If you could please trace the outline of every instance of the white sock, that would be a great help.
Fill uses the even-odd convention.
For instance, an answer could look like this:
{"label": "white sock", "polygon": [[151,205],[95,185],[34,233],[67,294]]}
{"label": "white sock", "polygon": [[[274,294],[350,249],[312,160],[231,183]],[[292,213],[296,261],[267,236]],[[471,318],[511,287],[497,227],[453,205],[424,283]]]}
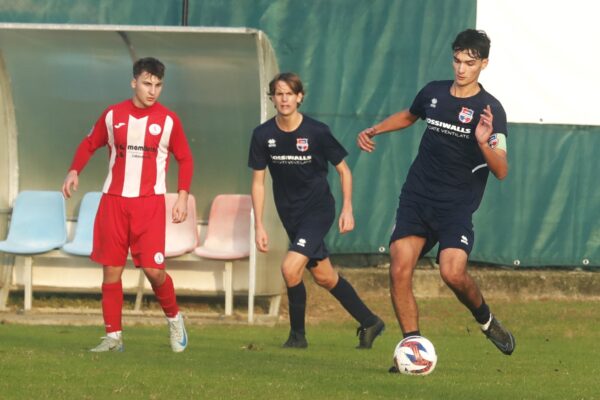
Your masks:
{"label": "white sock", "polygon": [[167,321],[173,322],[178,321],[180,317],[180,313],[178,312],[175,317],[165,317],[169,320]]}
{"label": "white sock", "polygon": [[487,323],[483,324],[480,325],[482,330],[485,331],[487,331],[491,323],[493,317],[491,313],[490,312],[490,317]]}
{"label": "white sock", "polygon": [[120,340],[122,336],[122,331],[117,331],[113,332],[107,333],[107,337],[118,340]]}

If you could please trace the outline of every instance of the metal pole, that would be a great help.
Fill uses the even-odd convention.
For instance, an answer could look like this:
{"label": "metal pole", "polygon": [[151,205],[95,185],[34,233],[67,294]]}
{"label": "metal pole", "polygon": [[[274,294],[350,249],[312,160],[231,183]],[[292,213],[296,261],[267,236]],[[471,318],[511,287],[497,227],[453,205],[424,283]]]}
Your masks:
{"label": "metal pole", "polygon": [[188,16],[189,0],[183,0],[182,7],[182,18],[181,25],[184,26],[188,26]]}

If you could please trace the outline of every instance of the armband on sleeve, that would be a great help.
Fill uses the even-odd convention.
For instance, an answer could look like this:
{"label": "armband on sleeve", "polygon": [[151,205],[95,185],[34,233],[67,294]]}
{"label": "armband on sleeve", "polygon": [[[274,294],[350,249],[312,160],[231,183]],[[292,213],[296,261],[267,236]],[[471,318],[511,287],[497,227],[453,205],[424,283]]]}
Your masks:
{"label": "armband on sleeve", "polygon": [[506,152],[507,151],[506,136],[505,134],[501,133],[494,133],[489,137],[488,142],[489,147],[493,149],[497,148]]}

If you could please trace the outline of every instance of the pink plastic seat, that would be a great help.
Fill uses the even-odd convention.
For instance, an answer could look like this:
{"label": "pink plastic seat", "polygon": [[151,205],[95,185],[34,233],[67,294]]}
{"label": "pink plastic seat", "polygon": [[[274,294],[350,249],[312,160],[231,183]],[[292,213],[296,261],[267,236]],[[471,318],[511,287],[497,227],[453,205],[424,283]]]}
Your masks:
{"label": "pink plastic seat", "polygon": [[223,277],[225,292],[225,315],[231,315],[233,304],[233,261],[250,257],[251,235],[252,202],[250,195],[227,194],[216,196],[212,204],[209,216],[205,242],[194,250],[196,255],[205,258],[225,261],[225,269]]}
{"label": "pink plastic seat", "polygon": [[172,209],[178,197],[177,193],[169,193],[165,195],[166,211],[166,223],[165,254],[166,257],[176,257],[193,251],[198,245],[198,236],[196,210],[196,202],[194,196],[190,194],[188,198],[187,217],[185,221],[180,223],[172,223]]}
{"label": "pink plastic seat", "polygon": [[[198,234],[195,196],[188,194],[187,216],[186,220],[180,223],[172,223],[172,209],[178,197],[178,193],[167,193],[165,196],[166,219],[165,242],[165,257],[175,257],[190,253],[198,246]],[[134,309],[138,312],[141,308],[146,282],[143,270],[140,268]]]}
{"label": "pink plastic seat", "polygon": [[249,239],[250,227],[250,215],[252,208],[251,196],[231,194],[232,195],[219,195],[214,198],[209,215],[206,238],[203,244],[195,249],[195,253],[199,256],[212,259],[227,260],[234,260],[248,257],[250,252],[250,244]]}

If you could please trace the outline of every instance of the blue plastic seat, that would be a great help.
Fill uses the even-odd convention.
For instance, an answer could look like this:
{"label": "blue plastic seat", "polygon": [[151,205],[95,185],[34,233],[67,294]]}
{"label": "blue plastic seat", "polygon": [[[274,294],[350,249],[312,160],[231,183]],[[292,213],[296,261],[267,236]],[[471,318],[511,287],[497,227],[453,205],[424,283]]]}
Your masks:
{"label": "blue plastic seat", "polygon": [[75,234],[72,241],[65,244],[62,248],[63,251],[70,254],[82,256],[88,256],[91,254],[93,245],[93,235],[95,218],[102,194],[101,192],[88,192],[83,196],[79,210]]}
{"label": "blue plastic seat", "polygon": [[[0,242],[0,251],[24,257],[24,275],[25,295],[24,306],[25,310],[30,310],[32,299],[32,255],[45,253],[60,247],[66,242],[67,237],[65,207],[65,203],[62,193],[55,191],[22,191],[16,198],[13,207],[7,240]],[[0,299],[5,302],[10,284],[10,279],[3,285]]]}
{"label": "blue plastic seat", "polygon": [[66,241],[67,235],[65,209],[65,202],[62,194],[57,191],[24,191],[19,193],[14,203],[8,235],[5,241],[0,242],[0,251],[12,254],[29,255],[44,253],[62,246]]}

